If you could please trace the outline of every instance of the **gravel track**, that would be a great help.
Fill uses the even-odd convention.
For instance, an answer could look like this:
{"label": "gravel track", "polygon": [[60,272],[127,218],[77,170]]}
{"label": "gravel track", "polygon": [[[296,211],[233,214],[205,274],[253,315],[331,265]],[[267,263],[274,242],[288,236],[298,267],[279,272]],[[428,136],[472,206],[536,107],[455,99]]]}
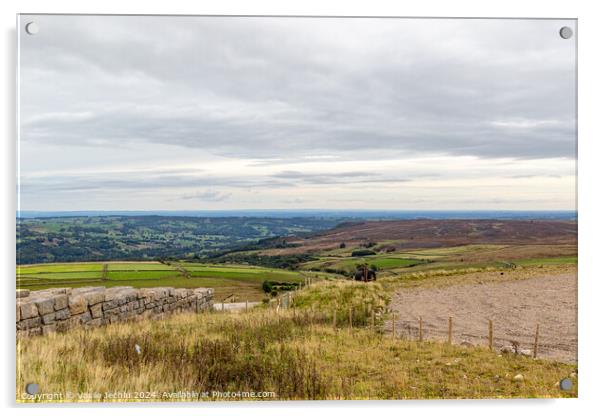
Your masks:
{"label": "gravel track", "polygon": [[[540,325],[538,357],[573,363],[577,361],[577,273],[564,273],[562,274],[537,276],[529,279],[503,282],[451,286],[440,288],[420,288],[404,289],[397,292],[392,300],[392,309],[397,312],[396,329],[398,334],[412,338],[417,338],[419,316],[423,317],[423,329],[425,338],[447,340],[448,318],[453,316],[453,343],[460,343],[465,340],[478,345],[487,345],[488,319],[492,319],[494,327],[494,347],[499,348],[518,340],[521,349],[532,350],[536,325]],[[391,330],[391,321],[387,327]]]}

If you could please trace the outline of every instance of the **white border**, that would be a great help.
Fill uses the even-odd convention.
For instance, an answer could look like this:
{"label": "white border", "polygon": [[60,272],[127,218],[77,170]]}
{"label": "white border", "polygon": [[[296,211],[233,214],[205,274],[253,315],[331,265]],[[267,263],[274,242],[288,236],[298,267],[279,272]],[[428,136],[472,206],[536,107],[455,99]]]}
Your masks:
{"label": "white border", "polygon": [[[14,408],[14,328],[12,321],[14,310],[15,212],[16,208],[15,185],[16,71],[16,39],[15,22],[17,13],[208,14],[394,16],[499,17],[542,17],[579,19],[579,258],[579,400],[425,401],[399,402],[309,402],[250,404],[238,403],[177,406],[177,413],[189,414],[245,412],[250,415],[290,415],[339,411],[363,415],[375,407],[377,412],[394,414],[419,412],[423,415],[457,412],[464,415],[542,413],[547,415],[588,414],[600,404],[602,342],[600,326],[602,286],[602,275],[596,262],[599,257],[602,208],[600,204],[600,153],[602,98],[600,75],[602,71],[600,48],[602,37],[602,15],[596,7],[596,1],[536,1],[516,0],[494,1],[459,0],[420,1],[296,0],[230,0],[211,2],[176,0],[162,1],[149,0],[143,1],[105,0],[100,1],[52,0],[5,0],[0,2],[3,39],[2,74],[4,96],[1,113],[3,130],[2,167],[3,214],[0,221],[3,289],[2,349],[3,355],[1,386],[3,407],[8,407],[8,414],[43,412],[48,415],[59,414],[82,414],[75,406],[52,406],[41,409],[26,407]],[[170,405],[127,406],[127,412],[164,415]],[[91,406],[84,411],[90,415],[106,413],[107,407]]]}

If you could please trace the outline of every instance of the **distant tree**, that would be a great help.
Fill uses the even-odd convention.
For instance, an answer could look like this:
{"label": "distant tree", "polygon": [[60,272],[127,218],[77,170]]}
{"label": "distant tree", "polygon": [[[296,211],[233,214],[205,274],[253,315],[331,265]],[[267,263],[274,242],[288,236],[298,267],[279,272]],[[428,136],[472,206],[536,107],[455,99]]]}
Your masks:
{"label": "distant tree", "polygon": [[346,244],[345,242],[341,242],[339,246],[340,249],[342,249],[346,248]]}
{"label": "distant tree", "polygon": [[272,290],[272,286],[271,282],[266,280],[262,284],[262,288],[265,293],[271,293],[273,289]]}
{"label": "distant tree", "polygon": [[358,249],[360,250],[355,250],[351,253],[352,257],[359,257],[364,256],[373,255],[377,254],[372,250],[366,249]]}

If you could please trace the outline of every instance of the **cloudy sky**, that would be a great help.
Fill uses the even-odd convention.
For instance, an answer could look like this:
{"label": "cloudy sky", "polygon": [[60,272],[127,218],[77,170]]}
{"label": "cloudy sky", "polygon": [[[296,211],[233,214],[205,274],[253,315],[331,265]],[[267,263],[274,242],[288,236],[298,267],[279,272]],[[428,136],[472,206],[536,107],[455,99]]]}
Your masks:
{"label": "cloudy sky", "polygon": [[[20,16],[20,203],[23,210],[100,210],[305,209],[575,209],[576,130],[575,125],[575,37],[565,41],[557,34],[561,26],[576,26],[571,20],[479,20],[173,17]],[[40,30],[35,36],[24,33],[24,24],[35,20]]]}

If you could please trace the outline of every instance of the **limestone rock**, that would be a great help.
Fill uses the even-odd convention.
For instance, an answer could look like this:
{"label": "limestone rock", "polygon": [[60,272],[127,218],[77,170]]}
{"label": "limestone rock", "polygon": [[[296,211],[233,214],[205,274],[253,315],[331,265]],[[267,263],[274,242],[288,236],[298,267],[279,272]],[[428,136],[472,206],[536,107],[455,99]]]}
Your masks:
{"label": "limestone rock", "polygon": [[69,298],[69,307],[71,314],[71,315],[75,315],[83,313],[87,310],[88,305],[86,297],[82,295],[76,295]]}
{"label": "limestone rock", "polygon": [[102,304],[98,303],[100,304],[96,304],[90,307],[90,311],[93,318],[100,318],[103,316],[102,305]]}
{"label": "limestone rock", "polygon": [[56,311],[67,308],[69,304],[69,300],[68,295],[64,294],[59,294],[61,295],[57,295],[54,299],[54,307]]}
{"label": "limestone rock", "polygon": [[54,298],[44,298],[35,300],[35,303],[38,309],[40,315],[50,314],[50,313],[54,312]]}
{"label": "limestone rock", "polygon": [[36,305],[32,302],[25,302],[23,303],[18,303],[18,304],[20,308],[20,316],[21,320],[32,318],[38,316],[38,310]]}
{"label": "limestone rock", "polygon": [[21,298],[28,297],[30,293],[31,292],[27,289],[17,289],[16,292],[16,298]]}

